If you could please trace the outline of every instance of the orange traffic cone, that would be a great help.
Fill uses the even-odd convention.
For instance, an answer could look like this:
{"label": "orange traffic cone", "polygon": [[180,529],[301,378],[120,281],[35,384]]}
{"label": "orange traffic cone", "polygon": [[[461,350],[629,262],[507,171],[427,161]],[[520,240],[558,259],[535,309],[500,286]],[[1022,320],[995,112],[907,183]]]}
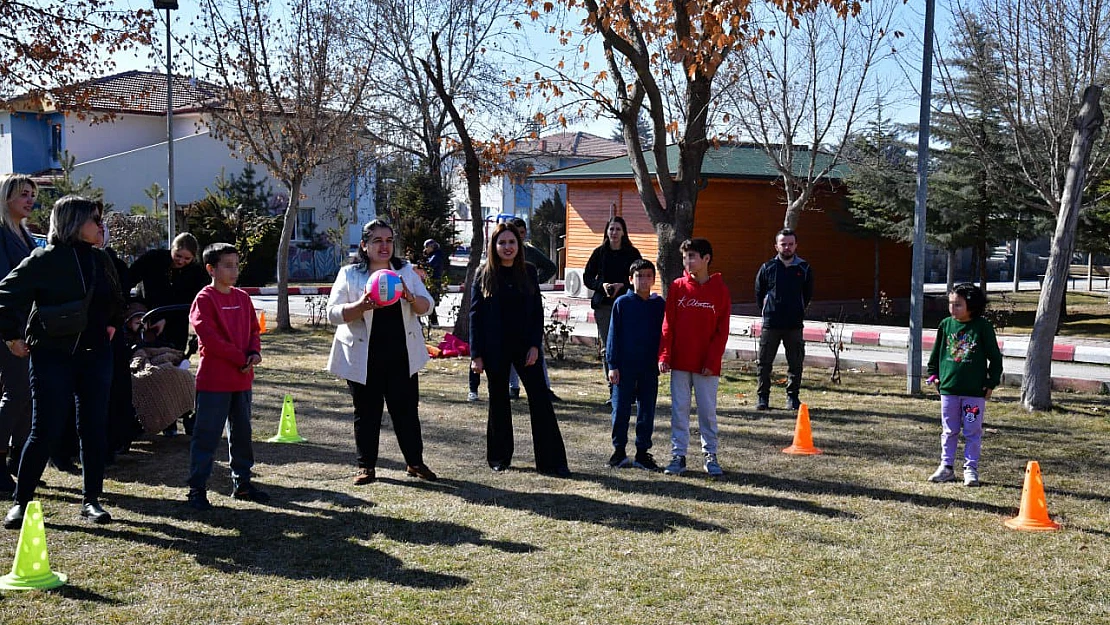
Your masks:
{"label": "orange traffic cone", "polygon": [[802,403],[799,408],[797,418],[793,444],[781,451],[788,454],[809,455],[821,454],[823,452],[813,445],[812,435],[810,426],[808,404]]}
{"label": "orange traffic cone", "polygon": [[259,329],[261,335],[267,333],[266,315],[265,311],[261,311],[259,315]]}
{"label": "orange traffic cone", "polygon": [[1062,526],[1049,518],[1045,496],[1042,475],[1037,461],[1029,461],[1027,465],[1019,513],[1017,517],[1005,521],[1005,525],[1015,530],[1036,531],[1050,531],[1058,529]]}

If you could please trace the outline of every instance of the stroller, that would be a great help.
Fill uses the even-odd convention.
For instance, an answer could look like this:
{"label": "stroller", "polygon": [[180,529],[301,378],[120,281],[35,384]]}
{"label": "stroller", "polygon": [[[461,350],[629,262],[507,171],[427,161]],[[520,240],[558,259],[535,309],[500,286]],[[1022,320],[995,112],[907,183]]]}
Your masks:
{"label": "stroller", "polygon": [[151,434],[165,431],[169,428],[176,430],[176,421],[180,418],[184,420],[186,432],[191,433],[191,419],[195,398],[195,378],[189,370],[188,357],[196,351],[195,338],[184,346],[168,345],[150,332],[153,325],[171,314],[187,314],[189,305],[169,305],[146,311],[140,304],[132,304],[133,311],[128,315],[125,325],[128,343],[131,349],[130,368],[132,387],[132,399],[138,419],[146,433]]}

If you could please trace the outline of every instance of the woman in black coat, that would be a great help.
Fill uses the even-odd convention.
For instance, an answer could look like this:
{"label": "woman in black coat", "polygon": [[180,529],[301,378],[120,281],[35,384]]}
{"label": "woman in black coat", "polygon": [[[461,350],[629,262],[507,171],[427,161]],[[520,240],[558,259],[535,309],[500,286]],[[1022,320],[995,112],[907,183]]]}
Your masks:
{"label": "woman in black coat", "polygon": [[[15,483],[11,476],[15,475],[19,460],[19,454],[29,432],[31,417],[31,401],[27,359],[16,357],[5,347],[0,347],[0,384],[3,388],[3,394],[0,400],[0,492],[9,493],[15,491]],[[5,204],[0,211],[0,280],[4,277],[35,249],[36,244],[23,223],[30,215],[34,205],[38,187],[29,176],[17,174],[11,174],[0,177],[0,197],[4,198]]]}
{"label": "woman in black coat", "polygon": [[494,471],[503,472],[511,465],[514,449],[509,379],[510,367],[515,367],[520,376],[528,398],[536,466],[540,473],[561,477],[569,477],[566,452],[542,370],[543,308],[535,267],[524,262],[522,241],[516,229],[505,223],[497,225],[492,234],[485,264],[474,279],[469,317],[470,327],[472,370],[477,373],[486,372],[489,397],[487,428],[487,462]]}
{"label": "woman in black coat", "polygon": [[[632,244],[629,238],[626,222],[621,216],[612,216],[607,223],[602,244],[593,250],[584,270],[583,279],[585,286],[593,291],[591,301],[602,352],[603,370],[608,381],[607,361],[604,354],[604,346],[608,337],[610,321],[615,300],[630,288],[629,279],[631,263],[641,258],[641,254]],[[613,387],[610,383],[610,396]]]}
{"label": "woman in black coat", "polygon": [[[13,356],[29,357],[32,404],[31,431],[22,452],[14,504],[4,519],[4,528],[18,529],[47,463],[51,444],[62,430],[76,399],[83,479],[81,516],[97,523],[108,523],[112,517],[99,505],[103,487],[109,393],[112,376],[111,338],[122,324],[123,302],[115,269],[106,253],[96,247],[102,244],[103,235],[100,203],[73,194],[57,200],[51,214],[48,247],[35,250],[0,282],[0,334]],[[67,315],[56,314],[59,308],[69,309]],[[76,314],[71,307],[76,304],[83,314]]]}

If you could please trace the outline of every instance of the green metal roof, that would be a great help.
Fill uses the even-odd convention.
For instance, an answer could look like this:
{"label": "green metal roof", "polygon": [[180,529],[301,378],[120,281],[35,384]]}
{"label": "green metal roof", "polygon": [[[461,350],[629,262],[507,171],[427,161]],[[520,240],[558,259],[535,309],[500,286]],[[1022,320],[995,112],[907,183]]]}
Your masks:
{"label": "green metal roof", "polygon": [[[702,173],[707,178],[748,179],[768,180],[778,178],[779,174],[762,148],[747,144],[735,145],[725,145],[707,150],[703,163]],[[529,178],[539,182],[561,182],[575,180],[632,179],[631,167],[627,155],[534,175]],[[793,148],[799,153],[794,160],[795,175],[805,176],[809,161],[807,148]],[[667,149],[668,163],[673,174],[677,166],[678,156],[678,145],[669,145]],[[839,164],[830,171],[827,177],[833,179],[844,179],[849,171],[845,165]],[[650,173],[655,174],[655,160],[653,152],[644,152],[645,160]],[[816,167],[821,168],[833,157],[825,152],[818,152]]]}

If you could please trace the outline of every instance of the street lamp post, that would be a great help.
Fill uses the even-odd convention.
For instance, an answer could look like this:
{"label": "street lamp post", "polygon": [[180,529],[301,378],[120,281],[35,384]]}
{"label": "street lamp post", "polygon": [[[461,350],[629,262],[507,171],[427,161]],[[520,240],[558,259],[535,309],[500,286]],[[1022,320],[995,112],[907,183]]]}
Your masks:
{"label": "street lamp post", "polygon": [[171,24],[170,11],[179,9],[177,0],[154,0],[154,9],[164,9],[166,25],[166,109],[168,172],[167,199],[168,212],[167,225],[167,246],[169,246],[176,235],[175,228],[174,160],[173,141],[173,100],[172,96],[173,84],[171,52]]}

